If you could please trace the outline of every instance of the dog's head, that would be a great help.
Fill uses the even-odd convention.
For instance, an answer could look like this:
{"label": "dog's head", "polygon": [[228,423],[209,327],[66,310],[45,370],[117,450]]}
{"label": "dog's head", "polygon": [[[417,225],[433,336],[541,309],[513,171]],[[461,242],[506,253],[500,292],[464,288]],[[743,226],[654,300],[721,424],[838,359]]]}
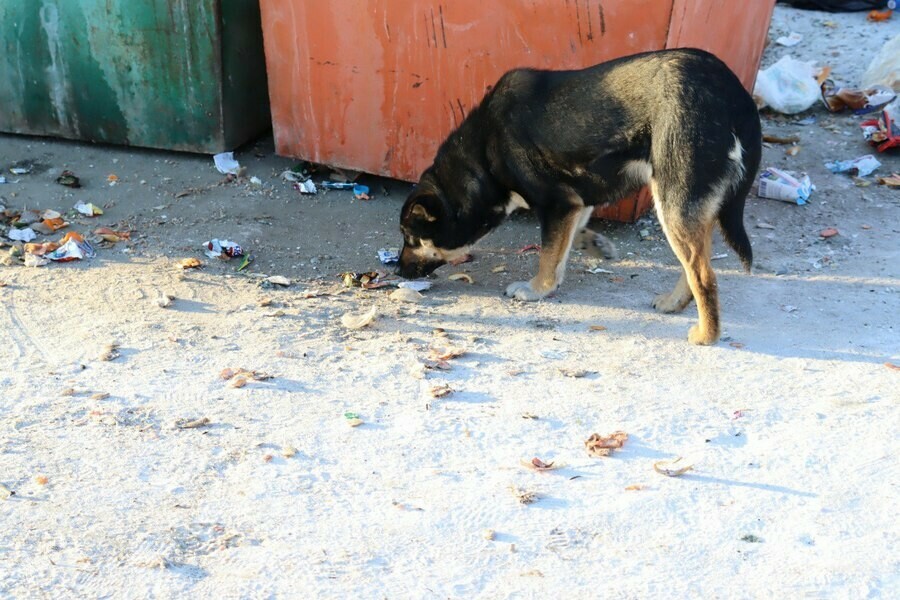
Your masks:
{"label": "dog's head", "polygon": [[397,273],[404,278],[416,278],[426,276],[442,265],[465,255],[469,247],[477,238],[470,239],[465,227],[460,222],[460,209],[449,202],[439,188],[424,186],[420,184],[407,199],[402,210],[400,227],[404,240],[403,248],[400,254]]}

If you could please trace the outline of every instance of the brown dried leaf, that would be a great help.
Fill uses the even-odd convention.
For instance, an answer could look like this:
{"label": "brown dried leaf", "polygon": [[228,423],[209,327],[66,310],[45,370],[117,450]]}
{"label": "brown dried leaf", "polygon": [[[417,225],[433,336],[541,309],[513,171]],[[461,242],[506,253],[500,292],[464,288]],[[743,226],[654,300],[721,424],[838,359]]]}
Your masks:
{"label": "brown dried leaf", "polygon": [[178,261],[177,266],[184,270],[189,269],[202,267],[201,261],[195,257],[188,257]]}
{"label": "brown dried leaf", "polygon": [[447,396],[453,392],[453,389],[447,384],[440,384],[433,386],[430,390],[431,396],[435,398],[439,398]]}
{"label": "brown dried leaf", "polygon": [[628,438],[627,432],[617,431],[607,436],[601,436],[596,433],[592,434],[585,442],[585,446],[589,455],[600,457],[609,456],[612,450],[616,449],[620,449]]}
{"label": "brown dried leaf", "polygon": [[590,331],[603,331],[607,330],[607,327],[602,325],[591,325],[589,328]]}
{"label": "brown dried leaf", "polygon": [[472,285],[474,282],[473,278],[469,275],[465,273],[456,273],[449,276],[448,277],[449,280],[454,281],[463,280]]}
{"label": "brown dried leaf", "polygon": [[206,417],[203,417],[198,419],[180,419],[176,421],[175,426],[180,429],[189,429],[198,428],[206,425],[210,423],[210,419]]}
{"label": "brown dried leaf", "polygon": [[560,468],[560,465],[556,464],[553,462],[546,463],[539,458],[535,457],[530,461],[522,460],[521,463],[524,466],[530,469],[538,471],[545,471]]}

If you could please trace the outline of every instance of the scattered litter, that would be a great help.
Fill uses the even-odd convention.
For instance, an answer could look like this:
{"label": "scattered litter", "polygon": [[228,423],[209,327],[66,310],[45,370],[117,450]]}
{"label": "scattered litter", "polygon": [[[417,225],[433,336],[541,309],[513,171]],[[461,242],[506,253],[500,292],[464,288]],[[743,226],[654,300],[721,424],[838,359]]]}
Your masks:
{"label": "scattered litter", "polygon": [[91,395],[89,399],[96,401],[101,401],[106,399],[110,397],[110,394],[106,392],[98,392]]}
{"label": "scattered litter", "polygon": [[811,115],[799,120],[795,123],[800,126],[807,126],[815,124],[817,122],[817,118],[815,115]]}
{"label": "scattered litter", "polygon": [[864,177],[870,174],[882,164],[872,155],[866,155],[850,160],[828,162],[824,165],[833,173],[846,173],[860,177]]}
{"label": "scattered litter", "polygon": [[823,238],[828,238],[833,237],[839,235],[839,231],[835,228],[827,228],[820,231],[819,235]]}
{"label": "scattered litter", "polygon": [[29,227],[18,229],[13,227],[8,230],[7,237],[10,239],[16,241],[29,242],[33,240],[37,237],[35,231]]}
{"label": "scattered litter", "polygon": [[206,256],[214,258],[230,259],[228,258],[243,256],[244,252],[239,244],[226,240],[213,239],[203,244]]}
{"label": "scattered litter", "polygon": [[253,177],[250,177],[250,183],[255,186],[260,186],[262,185],[262,181],[259,177],[255,176],[251,176]]}
{"label": "scattered litter", "polygon": [[785,154],[789,156],[796,156],[800,151],[801,147],[799,145],[795,145],[790,147],[785,150]]}
{"label": "scattered litter", "polygon": [[673,460],[667,460],[659,461],[653,464],[653,467],[656,472],[669,477],[676,477],[685,474],[693,468],[693,465],[684,463],[682,457],[678,457]]}
{"label": "scattered litter", "polygon": [[604,457],[609,456],[612,450],[618,449],[622,448],[629,435],[623,431],[617,431],[607,436],[601,436],[596,433],[592,434],[584,443],[589,455],[597,457]]}
{"label": "scattered litter", "polygon": [[752,543],[760,543],[764,540],[752,534],[748,534],[741,537],[740,540],[745,542]]}
{"label": "scattered litter", "polygon": [[256,258],[252,255],[244,255],[240,263],[236,269],[238,271],[242,271],[248,267]]}
{"label": "scattered litter", "polygon": [[282,456],[285,458],[291,458],[297,454],[297,449],[290,445],[286,445],[282,447]]}
{"label": "scattered litter", "polygon": [[586,270],[587,273],[596,274],[614,274],[614,272],[600,267],[596,267],[594,268],[590,268]]}
{"label": "scattered litter", "polygon": [[781,36],[776,39],[776,43],[782,46],[788,47],[792,47],[798,44],[803,39],[802,35],[796,32],[790,32],[789,36]]}
{"label": "scattered litter", "polygon": [[206,417],[195,419],[180,419],[175,422],[175,427],[179,429],[193,429],[202,427],[210,423],[210,419]]}
{"label": "scattered litter", "polygon": [[35,477],[35,482],[39,485],[44,486],[48,484],[50,479],[46,476],[42,475],[39,475]]}
{"label": "scattered litter", "polygon": [[104,214],[103,210],[95,205],[91,203],[87,203],[79,202],[73,207],[76,211],[83,215],[91,217]]}
{"label": "scattered litter", "polygon": [[34,229],[38,229],[40,224],[44,226],[39,229],[43,230],[40,232],[47,234],[52,233],[60,229],[67,227],[69,224],[59,217],[55,217],[53,218],[46,218],[39,224],[32,225]]}
{"label": "scattered litter", "polygon": [[767,106],[778,112],[786,114],[794,114],[804,111],[813,105],[820,96],[820,92],[816,76],[817,69],[812,64],[796,60],[789,56],[785,56],[769,67],[759,71],[753,94],[761,108]]}
{"label": "scattered litter", "polygon": [[179,260],[176,265],[183,270],[198,268],[202,266],[201,261],[195,257],[190,257]]}
{"label": "scattered litter", "polygon": [[374,305],[368,311],[358,314],[345,313],[341,318],[341,322],[344,327],[352,330],[361,329],[371,324],[375,319],[378,311]]}
{"label": "scattered litter", "polygon": [[353,186],[353,193],[355,198],[359,200],[370,200],[369,190],[368,186],[358,184]]}
{"label": "scattered litter", "polygon": [[264,281],[268,282],[274,285],[286,287],[291,285],[291,280],[283,276],[277,275],[267,277]]}
{"label": "scattered litter", "polygon": [[601,325],[592,325],[588,327],[590,331],[606,331],[608,327]]}
{"label": "scattered litter", "polygon": [[121,353],[120,352],[118,343],[109,343],[103,347],[97,358],[101,361],[108,362],[120,357]]}
{"label": "scattered litter", "polygon": [[895,173],[890,176],[886,177],[879,177],[877,180],[879,184],[888,186],[889,188],[896,189],[900,189],[900,174]]}
{"label": "scattered litter", "polygon": [[157,304],[161,308],[168,308],[174,301],[175,297],[169,294],[160,291],[156,300]]}
{"label": "scattered litter", "polygon": [[770,166],[759,175],[758,196],[792,203],[803,206],[808,200],[812,191],[816,189],[808,176],[804,173],[799,180],[788,172]]}
{"label": "scattered litter", "polygon": [[217,170],[223,174],[240,175],[241,167],[238,161],[234,159],[233,152],[225,152],[214,155],[214,163]]}
{"label": "scattered litter", "polygon": [[482,538],[488,541],[493,541],[495,538],[495,531],[491,529],[484,529],[482,532]]}
{"label": "scattered litter", "polygon": [[881,22],[889,20],[893,14],[893,10],[888,9],[880,11],[878,10],[873,10],[869,12],[867,16],[867,20],[874,22]]}
{"label": "scattered litter", "polygon": [[756,222],[756,227],[760,229],[775,230],[775,226],[766,222]]}
{"label": "scattered litter", "polygon": [[861,85],[868,88],[878,85],[883,85],[900,93],[900,33],[885,43],[869,64],[861,79]]}
{"label": "scattered litter", "polygon": [[541,246],[537,244],[529,244],[519,249],[516,253],[519,254],[524,254],[532,252],[541,252]]}
{"label": "scattered litter", "polygon": [[641,484],[633,484],[623,488],[627,491],[637,491],[644,490],[645,486]]}
{"label": "scattered litter", "polygon": [[768,143],[772,143],[786,145],[791,145],[796,144],[800,142],[800,137],[795,135],[791,136],[780,136],[768,134],[764,134],[763,137],[763,141]]}
{"label": "scattered litter", "polygon": [[6,177],[1,175],[0,176],[0,184],[6,184],[8,183]]}
{"label": "scattered litter", "polygon": [[130,232],[126,231],[115,231],[106,227],[102,227],[95,229],[93,233],[104,241],[112,243],[118,243],[118,242],[130,239]]}
{"label": "scattered litter", "polygon": [[395,263],[399,261],[399,254],[397,249],[392,248],[390,249],[382,249],[378,250],[377,254],[379,259],[382,264],[388,264]]}
{"label": "scattered litter", "polygon": [[286,170],[281,173],[280,177],[286,181],[291,182],[297,183],[306,181],[309,179],[302,174],[291,170]]}
{"label": "scattered litter", "polygon": [[77,232],[69,232],[59,241],[60,247],[45,256],[50,260],[60,262],[67,262],[86,258],[91,259],[95,257],[96,253],[92,245],[88,242]]}
{"label": "scattered litter", "polygon": [[372,271],[370,272],[359,273],[353,272],[344,272],[339,275],[345,287],[349,288],[354,287],[362,287],[366,288],[375,287],[380,287],[378,279],[382,276],[379,272]]}
{"label": "scattered litter", "polygon": [[429,355],[429,359],[439,361],[445,361],[460,357],[466,354],[466,349],[458,347],[449,347],[441,349],[432,348]]}
{"label": "scattered litter", "polygon": [[862,90],[843,86],[831,79],[825,79],[820,86],[822,100],[829,112],[836,113],[848,109],[859,115],[874,112],[880,110],[894,99],[896,95],[891,89],[884,86],[875,86]]}
{"label": "scattered litter", "polygon": [[411,303],[422,303],[425,297],[420,293],[414,290],[407,288],[398,288],[392,292],[389,296],[390,299],[398,302]]}
{"label": "scattered litter", "polygon": [[504,264],[502,264],[492,268],[491,272],[495,274],[507,272],[507,266]]}
{"label": "scattered litter", "polygon": [[64,186],[74,188],[81,188],[80,180],[72,171],[68,170],[64,170],[56,180],[57,183]]}
{"label": "scattered litter", "polygon": [[649,229],[645,228],[644,228],[639,231],[639,233],[640,239],[644,240],[648,240],[651,239],[651,234]]}
{"label": "scattered litter", "polygon": [[539,471],[546,471],[560,468],[563,465],[553,462],[546,463],[539,458],[535,457],[531,461],[523,460],[520,461],[522,465],[532,470]]}
{"label": "scattered litter", "polygon": [[345,422],[351,427],[357,427],[365,423],[360,417],[356,412],[345,412],[344,414]]}
{"label": "scattered litter", "polygon": [[397,287],[400,288],[410,289],[419,292],[425,291],[431,288],[433,284],[431,281],[423,280],[411,280],[407,281],[397,282]]}
{"label": "scattered litter", "polygon": [[24,266],[29,267],[40,267],[49,264],[49,260],[41,256],[30,254],[26,254],[24,258]]}
{"label": "scattered litter", "polygon": [[10,168],[10,173],[17,175],[22,175],[31,173],[33,167],[29,166],[14,166]]}
{"label": "scattered litter", "polygon": [[262,314],[263,317],[273,317],[271,318],[281,317],[285,315],[286,314],[283,310],[279,309],[276,310],[268,312]]}
{"label": "scattered litter", "polygon": [[294,189],[298,191],[302,194],[311,195],[315,195],[318,191],[314,182],[310,179],[304,181],[299,181],[293,184]]}
{"label": "scattered litter", "polygon": [[787,304],[786,304],[780,307],[782,311],[789,313],[792,313],[797,311],[799,309],[795,306]]}
{"label": "scattered litter", "polygon": [[448,279],[452,281],[456,281],[461,280],[465,281],[470,284],[473,284],[474,282],[473,278],[469,275],[465,273],[456,273],[449,276],[448,275]]}
{"label": "scattered litter", "polygon": [[900,104],[893,115],[889,109],[883,110],[879,118],[865,121],[860,124],[864,137],[869,143],[874,144],[879,152],[883,152],[894,147],[900,147],[900,127],[897,122],[900,117]]}
{"label": "scattered litter", "polygon": [[107,176],[107,182],[109,183],[110,187],[114,186],[118,184],[119,180],[118,176],[114,174],[111,174]]}
{"label": "scattered litter", "polygon": [[430,389],[430,393],[433,398],[439,398],[446,397],[454,391],[448,384],[439,384],[434,386]]}

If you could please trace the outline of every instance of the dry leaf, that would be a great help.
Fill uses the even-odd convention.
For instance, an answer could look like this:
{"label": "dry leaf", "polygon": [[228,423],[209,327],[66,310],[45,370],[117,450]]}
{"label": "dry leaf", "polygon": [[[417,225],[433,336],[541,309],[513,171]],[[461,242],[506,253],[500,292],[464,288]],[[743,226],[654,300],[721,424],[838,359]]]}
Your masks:
{"label": "dry leaf", "polygon": [[556,469],[560,468],[561,465],[554,462],[547,463],[536,457],[530,461],[522,460],[521,463],[524,466],[530,469],[538,471],[544,471]]}
{"label": "dry leaf", "polygon": [[601,325],[591,325],[589,328],[590,331],[606,331],[608,327]]}
{"label": "dry leaf", "polygon": [[240,388],[244,387],[247,383],[248,379],[242,375],[234,377],[230,380],[228,385],[233,388]]}
{"label": "dry leaf", "polygon": [[584,443],[589,455],[600,457],[609,456],[612,450],[616,449],[620,449],[628,438],[627,432],[617,431],[607,436],[601,436],[596,433],[592,434]]}
{"label": "dry leaf", "polygon": [[836,228],[826,228],[821,231],[819,235],[823,238],[828,238],[836,236],[840,233]]}
{"label": "dry leaf", "polygon": [[502,273],[507,271],[507,267],[504,263],[503,265],[499,265],[495,267],[492,269],[492,273],[499,274],[497,273]]}
{"label": "dry leaf", "polygon": [[297,449],[289,445],[287,445],[282,448],[282,456],[286,458],[291,458],[297,454]]}
{"label": "dry leaf", "polygon": [[110,397],[110,394],[105,392],[97,392],[99,393],[94,393],[91,397],[92,400],[97,400],[97,401],[106,399]]}
{"label": "dry leaf", "polygon": [[39,475],[35,477],[35,480],[38,485],[44,486],[48,484],[49,482],[49,478],[43,475]]}
{"label": "dry leaf", "polygon": [[348,329],[354,330],[363,328],[371,324],[375,319],[377,312],[376,307],[372,306],[370,310],[364,313],[355,315],[348,312],[341,317],[341,322],[344,327]]}
{"label": "dry leaf", "polygon": [[188,257],[190,258],[185,258],[178,261],[177,266],[184,270],[189,269],[202,267],[201,261],[195,257]]}
{"label": "dry leaf", "polygon": [[900,365],[895,364],[890,362],[885,362],[883,365],[889,369],[894,370],[900,370]]}
{"label": "dry leaf", "polygon": [[766,134],[762,136],[764,142],[780,144],[786,145],[790,145],[799,143],[800,139],[798,135],[788,136],[781,136]]}
{"label": "dry leaf", "polygon": [[558,370],[560,374],[566,377],[575,378],[581,378],[585,377],[589,372],[581,368],[571,367],[560,367]]}
{"label": "dry leaf", "polygon": [[206,425],[210,423],[210,419],[206,417],[203,417],[198,419],[180,419],[176,421],[175,426],[180,429],[189,429],[198,428]]}
{"label": "dry leaf", "polygon": [[796,156],[799,152],[801,148],[799,145],[795,145],[790,147],[785,150],[785,154],[789,156]]}
{"label": "dry leaf", "polygon": [[519,503],[527,505],[535,502],[538,498],[537,493],[529,491],[515,487],[510,487],[511,493],[515,496]]}
{"label": "dry leaf", "polygon": [[473,278],[469,275],[465,273],[457,273],[451,274],[448,278],[449,280],[456,281],[461,280],[465,281],[470,284],[473,284],[474,282]]}
{"label": "dry leaf", "polygon": [[656,472],[669,477],[676,477],[684,474],[693,468],[693,465],[684,463],[682,457],[678,457],[673,460],[665,460],[654,463],[653,467]]}
{"label": "dry leaf", "polygon": [[445,397],[453,392],[453,389],[447,384],[440,384],[434,386],[430,389],[430,393],[432,397],[437,398]]}
{"label": "dry leaf", "polygon": [[640,484],[635,484],[627,486],[624,489],[627,491],[639,491],[645,489],[645,486]]}
{"label": "dry leaf", "polygon": [[891,188],[900,188],[900,174],[894,173],[892,175],[885,177],[878,177],[878,183],[887,186]]}
{"label": "dry leaf", "polygon": [[112,361],[120,356],[119,347],[118,343],[109,343],[103,348],[97,358],[101,361]]}
{"label": "dry leaf", "polygon": [[67,388],[62,391],[60,395],[62,396],[69,397],[74,396],[76,392],[74,388]]}
{"label": "dry leaf", "polygon": [[466,352],[466,348],[452,347],[448,347],[443,349],[432,348],[429,355],[429,359],[435,361],[445,361],[463,356]]}

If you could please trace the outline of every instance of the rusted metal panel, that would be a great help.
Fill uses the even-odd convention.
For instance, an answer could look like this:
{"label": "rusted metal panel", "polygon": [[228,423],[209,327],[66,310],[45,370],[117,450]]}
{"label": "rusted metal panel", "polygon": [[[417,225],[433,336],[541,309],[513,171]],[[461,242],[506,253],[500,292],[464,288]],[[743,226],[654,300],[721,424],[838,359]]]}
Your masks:
{"label": "rusted metal panel", "polygon": [[751,2],[724,2],[720,0],[674,0],[671,25],[666,45],[667,48],[688,47],[700,48],[715,54],[729,65],[739,77],[748,90],[752,90],[766,41],[770,21],[776,0],[755,0]]}
{"label": "rusted metal panel", "polygon": [[[29,0],[0,0],[0,131],[46,135],[103,142],[202,152],[220,151],[267,127],[267,96],[258,83],[264,65],[261,59],[261,31],[252,19],[231,19],[228,29],[223,27],[223,14],[259,11],[254,0]],[[255,61],[225,60],[228,35],[239,39],[242,48],[256,47]],[[237,129],[228,119],[228,114],[242,114],[240,136],[233,135]],[[249,93],[237,94],[230,91],[249,80],[255,84]]]}
{"label": "rusted metal panel", "polygon": [[579,68],[625,54],[665,47],[672,4],[655,0],[457,0],[442,2],[431,0],[371,0],[362,4],[356,0],[261,0],[276,144],[279,153],[414,181],[432,159],[438,145],[465,116],[503,72],[514,67]]}

